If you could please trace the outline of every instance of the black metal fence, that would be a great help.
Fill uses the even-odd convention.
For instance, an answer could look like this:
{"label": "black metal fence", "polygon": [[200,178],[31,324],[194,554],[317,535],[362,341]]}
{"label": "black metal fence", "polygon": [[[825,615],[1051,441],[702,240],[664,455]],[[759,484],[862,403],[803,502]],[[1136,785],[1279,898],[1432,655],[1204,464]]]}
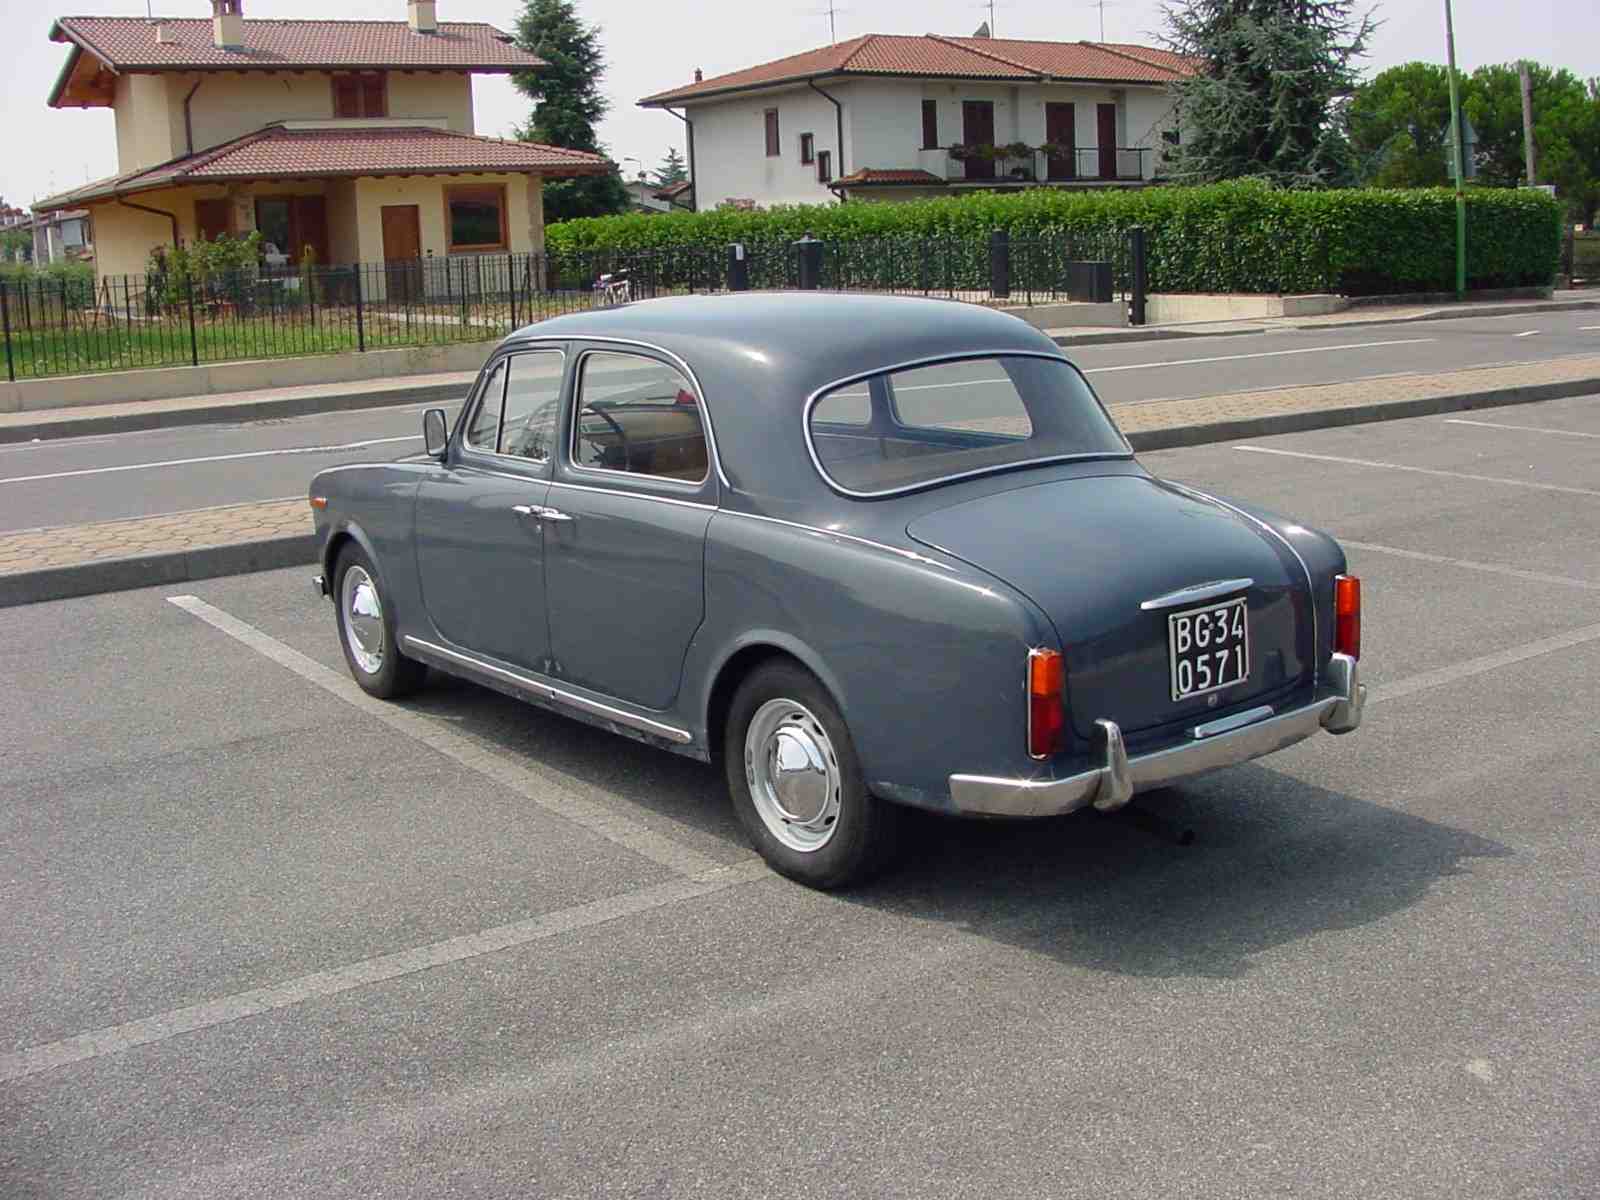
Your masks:
{"label": "black metal fence", "polygon": [[9,380],[94,372],[486,341],[543,318],[638,298],[729,290],[809,288],[934,296],[990,304],[1030,304],[1075,299],[1112,299],[1083,294],[1081,263],[1102,262],[1111,290],[1125,299],[1134,285],[1125,235],[980,240],[972,237],[884,238],[836,242],[800,241],[730,247],[687,247],[479,256],[294,270],[262,268],[201,275],[163,273],[84,280],[47,279],[0,280],[0,310]]}

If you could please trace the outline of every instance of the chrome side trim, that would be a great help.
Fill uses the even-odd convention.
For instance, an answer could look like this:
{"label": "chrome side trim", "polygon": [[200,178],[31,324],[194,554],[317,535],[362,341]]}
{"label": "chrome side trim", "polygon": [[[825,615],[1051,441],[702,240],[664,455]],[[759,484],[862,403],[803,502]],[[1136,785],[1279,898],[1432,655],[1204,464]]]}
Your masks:
{"label": "chrome side trim", "polygon": [[[813,391],[802,408],[802,429],[808,453],[819,475],[827,486],[840,494],[860,499],[877,499],[914,492],[960,480],[1005,471],[1072,461],[1099,460],[1132,460],[1135,454],[1132,447],[1081,370],[1063,354],[1036,350],[1013,349],[969,351],[952,354],[931,356],[876,368],[836,380]],[[823,465],[815,447],[811,425],[811,413],[825,393],[863,380],[921,366],[999,357],[1029,357],[1059,362],[1078,374],[1109,425],[1123,443],[1124,452],[1057,455],[975,469],[892,489],[864,492],[848,488],[836,482]]]}
{"label": "chrome side trim", "polygon": [[557,687],[536,676],[522,674],[407,634],[403,640],[408,647],[512,685],[538,699],[555,702],[679,744],[690,744],[692,735],[686,730],[581,696]]}
{"label": "chrome side trim", "polygon": [[1262,705],[1233,715],[1197,725],[1191,731],[1191,736],[1196,740],[1200,740],[1236,729],[1273,715],[1276,709],[1270,705]]}
{"label": "chrome side trim", "polygon": [[1234,592],[1244,591],[1253,586],[1254,580],[1249,578],[1238,578],[1212,582],[1179,589],[1141,603],[1141,610],[1150,611],[1176,607],[1186,604],[1198,603]]}
{"label": "chrome side trim", "polygon": [[1335,655],[1329,673],[1331,688],[1311,704],[1205,737],[1132,758],[1128,757],[1117,723],[1103,719],[1096,722],[1105,739],[1101,765],[1068,777],[1051,780],[953,774],[948,778],[953,806],[958,812],[1013,817],[1040,817],[1070,812],[1091,805],[1106,811],[1119,807],[1137,792],[1208,771],[1249,761],[1296,743],[1323,729],[1331,733],[1346,733],[1360,725],[1366,690],[1359,682],[1358,662],[1345,655]]}
{"label": "chrome side trim", "polygon": [[1313,633],[1312,648],[1313,686],[1320,682],[1319,657],[1321,647],[1315,582],[1307,564],[1288,538],[1268,523],[1217,497],[1191,487],[1168,480],[1160,480],[1163,484],[1190,496],[1216,505],[1265,531],[1284,545],[1299,564],[1307,582]]}
{"label": "chrome side trim", "polygon": [[630,346],[655,352],[670,360],[684,372],[693,384],[701,403],[708,443],[708,449],[717,477],[725,487],[733,491],[733,486],[723,467],[717,447],[713,420],[704,388],[693,369],[683,358],[662,346],[635,338],[566,334],[545,336],[536,335],[507,345],[522,346],[544,342],[579,343],[591,343]]}

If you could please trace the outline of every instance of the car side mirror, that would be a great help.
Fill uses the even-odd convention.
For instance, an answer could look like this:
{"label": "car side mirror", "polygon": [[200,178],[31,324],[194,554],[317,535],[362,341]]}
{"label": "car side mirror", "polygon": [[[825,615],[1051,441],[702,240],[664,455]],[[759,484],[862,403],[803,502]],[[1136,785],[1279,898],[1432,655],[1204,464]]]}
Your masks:
{"label": "car side mirror", "polygon": [[426,454],[441,461],[444,459],[448,443],[448,430],[444,410],[436,408],[425,411],[423,419],[423,433]]}

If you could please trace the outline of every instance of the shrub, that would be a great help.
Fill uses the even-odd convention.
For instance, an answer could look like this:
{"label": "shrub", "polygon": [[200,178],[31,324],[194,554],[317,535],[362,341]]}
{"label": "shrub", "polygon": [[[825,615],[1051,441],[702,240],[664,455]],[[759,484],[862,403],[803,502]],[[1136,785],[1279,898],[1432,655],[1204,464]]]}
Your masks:
{"label": "shrub", "polygon": [[[1157,292],[1334,293],[1373,294],[1452,290],[1454,283],[1455,198],[1447,189],[1285,191],[1250,180],[1202,187],[1165,187],[1120,191],[1027,190],[902,202],[780,207],[764,210],[625,215],[560,222],[547,227],[547,247],[554,256],[576,251],[720,250],[735,241],[770,253],[808,233],[832,244],[883,239],[960,241],[978,249],[995,229],[1019,239],[1104,246],[1136,225],[1149,230],[1150,289]],[[1468,192],[1468,282],[1474,288],[1550,284],[1559,264],[1562,213],[1555,200],[1532,190],[1474,188]]]}

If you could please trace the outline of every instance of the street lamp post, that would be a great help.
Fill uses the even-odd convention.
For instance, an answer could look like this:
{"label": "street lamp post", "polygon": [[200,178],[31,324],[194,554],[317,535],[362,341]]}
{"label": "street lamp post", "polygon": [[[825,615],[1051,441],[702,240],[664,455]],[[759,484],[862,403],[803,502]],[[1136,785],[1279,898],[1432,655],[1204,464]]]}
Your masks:
{"label": "street lamp post", "polygon": [[1456,210],[1456,291],[1459,299],[1464,299],[1466,288],[1466,213],[1464,189],[1464,143],[1456,67],[1451,0],[1444,0],[1446,25],[1449,94],[1451,107],[1451,138]]}

